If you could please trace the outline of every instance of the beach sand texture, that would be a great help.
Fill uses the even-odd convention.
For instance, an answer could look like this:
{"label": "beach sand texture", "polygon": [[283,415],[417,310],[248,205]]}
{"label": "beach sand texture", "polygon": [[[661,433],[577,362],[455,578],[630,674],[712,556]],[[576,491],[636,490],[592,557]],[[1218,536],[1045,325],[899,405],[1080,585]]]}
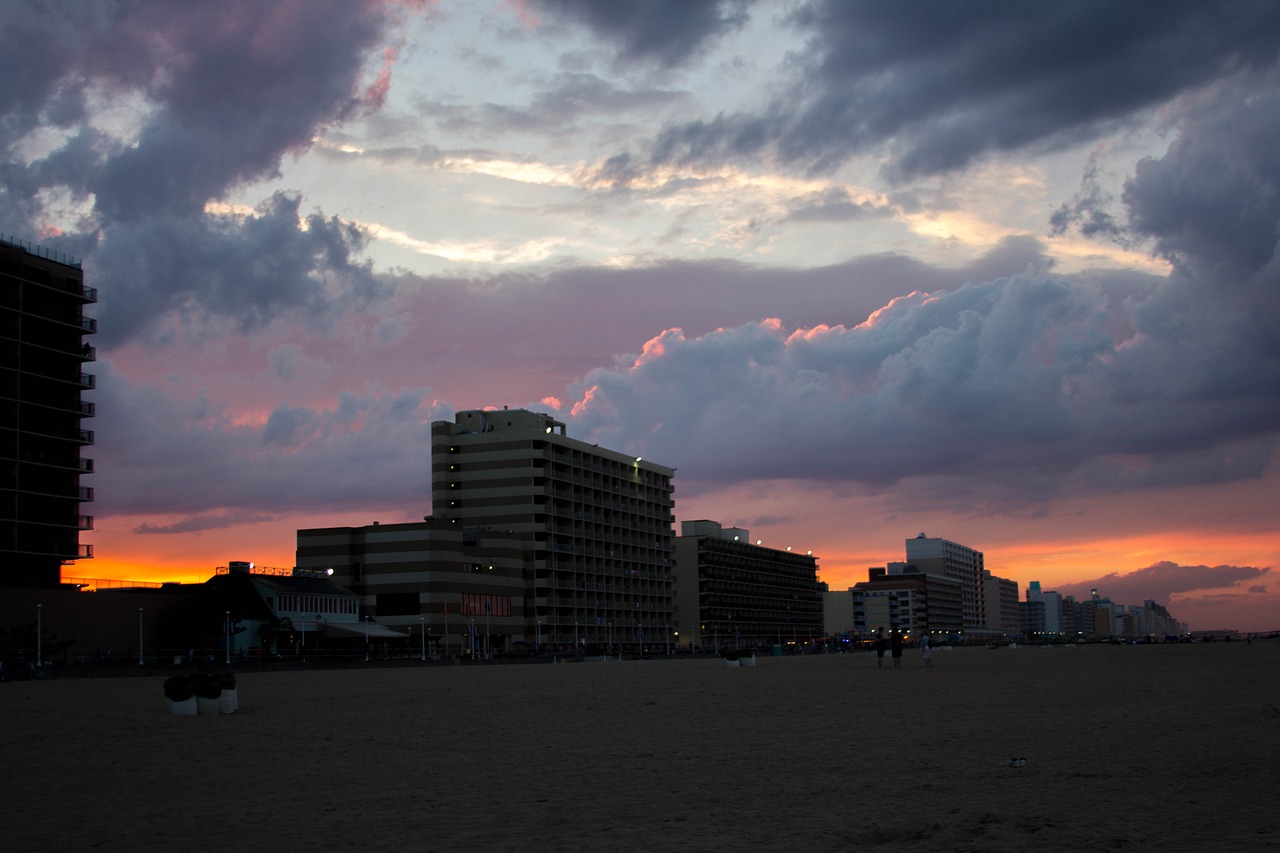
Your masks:
{"label": "beach sand texture", "polygon": [[730,668],[713,659],[301,671],[237,674],[239,713],[224,716],[174,717],[158,676],[1,684],[4,850],[148,850],[707,851],[945,851],[1280,850],[1280,640],[1194,645],[936,650],[931,670],[909,649],[899,671],[867,654],[758,659],[756,668]]}

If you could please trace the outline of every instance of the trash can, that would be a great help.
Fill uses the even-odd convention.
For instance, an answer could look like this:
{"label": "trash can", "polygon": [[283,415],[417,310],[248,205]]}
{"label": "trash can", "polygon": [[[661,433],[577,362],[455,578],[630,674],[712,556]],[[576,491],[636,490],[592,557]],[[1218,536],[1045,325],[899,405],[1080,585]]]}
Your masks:
{"label": "trash can", "polygon": [[217,679],[221,689],[219,710],[220,714],[234,714],[238,709],[238,696],[235,678],[232,673],[227,672],[218,674]]}
{"label": "trash can", "polygon": [[199,715],[218,715],[220,708],[222,691],[218,678],[209,674],[199,674],[192,677],[192,686],[196,699]]}
{"label": "trash can", "polygon": [[172,714],[182,716],[195,716],[198,712],[198,705],[191,678],[183,674],[166,679],[163,686],[164,692],[169,701],[170,709]]}

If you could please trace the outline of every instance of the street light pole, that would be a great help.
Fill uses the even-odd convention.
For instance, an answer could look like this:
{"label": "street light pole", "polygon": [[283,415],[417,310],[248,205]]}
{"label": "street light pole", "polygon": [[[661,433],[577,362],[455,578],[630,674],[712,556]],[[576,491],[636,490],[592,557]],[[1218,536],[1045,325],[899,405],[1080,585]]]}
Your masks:
{"label": "street light pole", "polygon": [[422,644],[422,660],[426,661],[426,638],[425,617],[420,616],[420,619],[422,636],[421,640]]}
{"label": "street light pole", "polygon": [[365,615],[364,619],[365,637],[365,662],[369,662],[369,624],[370,616]]}
{"label": "street light pole", "polygon": [[226,655],[225,664],[229,666],[230,664],[231,636],[232,632],[231,630],[230,613],[227,609],[225,616],[224,630],[226,635]]}
{"label": "street light pole", "polygon": [[140,607],[138,608],[139,624],[139,658],[138,662],[139,666],[143,666],[144,662],[143,649],[144,645],[143,622],[144,608]]}
{"label": "street light pole", "polygon": [[37,669],[42,668],[42,604],[37,604],[37,636],[36,661],[35,661]]}

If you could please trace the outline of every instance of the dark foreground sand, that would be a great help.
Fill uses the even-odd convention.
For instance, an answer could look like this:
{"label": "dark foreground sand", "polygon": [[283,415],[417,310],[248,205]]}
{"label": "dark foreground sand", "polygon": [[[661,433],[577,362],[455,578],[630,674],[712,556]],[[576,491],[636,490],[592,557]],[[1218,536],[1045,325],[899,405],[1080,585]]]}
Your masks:
{"label": "dark foreground sand", "polygon": [[[5,850],[110,850],[689,851],[924,851],[1275,850],[1280,841],[1280,640],[1227,644],[936,651],[932,670],[909,650],[902,670],[877,670],[869,654],[760,659],[757,668],[730,669],[713,660],[419,668],[238,675],[239,714],[213,717],[173,717],[159,678],[78,679],[0,684],[0,846]],[[1003,766],[1024,755],[1026,767]]]}

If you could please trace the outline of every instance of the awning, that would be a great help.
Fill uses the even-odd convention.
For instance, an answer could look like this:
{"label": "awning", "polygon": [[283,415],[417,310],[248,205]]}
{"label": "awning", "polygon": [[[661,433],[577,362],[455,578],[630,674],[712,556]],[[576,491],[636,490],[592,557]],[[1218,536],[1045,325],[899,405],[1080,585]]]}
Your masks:
{"label": "awning", "polygon": [[347,623],[325,622],[318,632],[326,637],[346,637],[400,639],[408,639],[409,635],[392,630],[376,623],[365,623],[353,622]]}

